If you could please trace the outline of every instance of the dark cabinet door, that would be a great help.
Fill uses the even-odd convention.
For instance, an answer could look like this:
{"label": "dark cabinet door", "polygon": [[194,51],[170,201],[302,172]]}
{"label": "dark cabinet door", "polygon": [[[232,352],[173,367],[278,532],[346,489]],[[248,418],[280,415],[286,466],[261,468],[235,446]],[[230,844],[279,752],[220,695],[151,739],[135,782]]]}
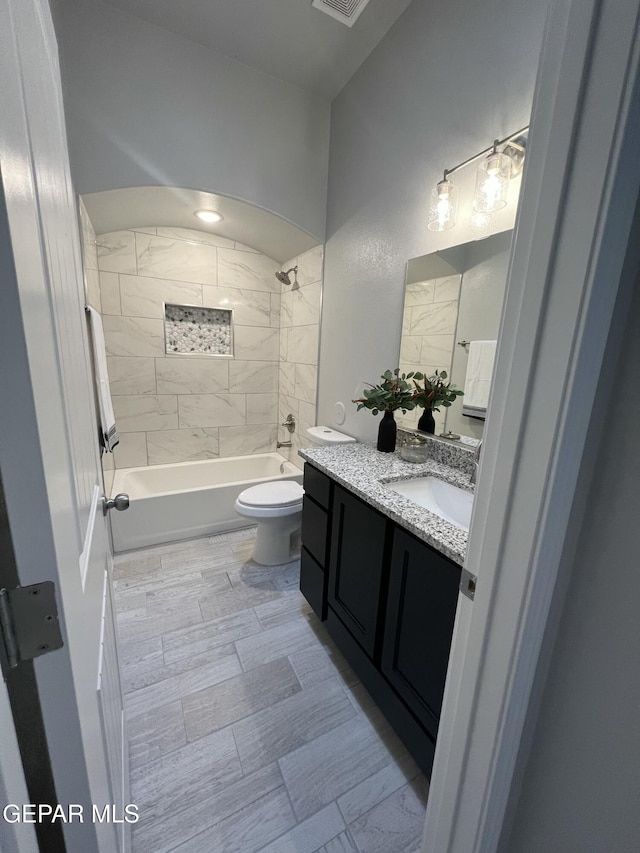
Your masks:
{"label": "dark cabinet door", "polygon": [[328,597],[329,605],[370,657],[374,657],[381,585],[384,564],[387,527],[387,519],[362,501],[340,487],[335,485],[334,494]]}
{"label": "dark cabinet door", "polygon": [[402,530],[395,528],[392,554],[382,659],[382,672],[435,740],[437,733],[452,637],[461,571],[457,565]]}

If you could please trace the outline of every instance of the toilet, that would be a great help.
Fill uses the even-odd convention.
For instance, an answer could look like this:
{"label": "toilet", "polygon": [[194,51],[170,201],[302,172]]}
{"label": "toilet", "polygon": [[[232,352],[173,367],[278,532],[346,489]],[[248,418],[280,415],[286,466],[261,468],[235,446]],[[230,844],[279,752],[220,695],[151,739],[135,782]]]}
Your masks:
{"label": "toilet", "polygon": [[[298,558],[303,498],[303,486],[292,480],[275,480],[250,487],[241,492],[235,502],[234,509],[239,515],[256,520],[258,525],[253,556],[253,560],[260,565],[271,566],[284,564]],[[324,426],[310,427],[306,432],[310,445],[324,445],[352,443],[355,439]]]}

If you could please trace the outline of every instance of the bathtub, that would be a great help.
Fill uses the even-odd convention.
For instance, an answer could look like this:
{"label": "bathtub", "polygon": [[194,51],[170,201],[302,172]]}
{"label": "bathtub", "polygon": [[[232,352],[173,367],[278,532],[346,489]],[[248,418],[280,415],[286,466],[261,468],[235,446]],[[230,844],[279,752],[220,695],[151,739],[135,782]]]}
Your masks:
{"label": "bathtub", "polygon": [[239,493],[250,486],[270,480],[287,479],[302,483],[302,471],[276,452],[255,455],[142,467],[116,470],[111,495],[123,492],[130,496],[130,506],[127,511],[110,513],[114,550],[118,552],[171,541],[196,537],[249,526],[253,522],[236,514],[233,507]]}

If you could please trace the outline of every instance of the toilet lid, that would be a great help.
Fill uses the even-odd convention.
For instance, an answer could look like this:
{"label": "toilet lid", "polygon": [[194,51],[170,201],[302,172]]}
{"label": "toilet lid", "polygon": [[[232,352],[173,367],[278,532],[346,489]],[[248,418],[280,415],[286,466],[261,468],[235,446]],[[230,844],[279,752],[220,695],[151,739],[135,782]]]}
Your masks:
{"label": "toilet lid", "polygon": [[248,505],[268,507],[288,506],[300,502],[303,496],[303,489],[301,485],[294,481],[283,480],[274,481],[253,486],[241,492],[237,499],[242,503]]}

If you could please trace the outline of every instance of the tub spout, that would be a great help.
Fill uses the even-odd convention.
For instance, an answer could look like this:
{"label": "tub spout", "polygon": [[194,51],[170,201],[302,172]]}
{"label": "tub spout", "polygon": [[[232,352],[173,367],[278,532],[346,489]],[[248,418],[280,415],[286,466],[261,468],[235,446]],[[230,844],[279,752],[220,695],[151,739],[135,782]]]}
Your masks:
{"label": "tub spout", "polygon": [[292,447],[292,442],[290,441],[283,442],[277,441],[277,449],[279,449],[283,447],[288,448]]}

